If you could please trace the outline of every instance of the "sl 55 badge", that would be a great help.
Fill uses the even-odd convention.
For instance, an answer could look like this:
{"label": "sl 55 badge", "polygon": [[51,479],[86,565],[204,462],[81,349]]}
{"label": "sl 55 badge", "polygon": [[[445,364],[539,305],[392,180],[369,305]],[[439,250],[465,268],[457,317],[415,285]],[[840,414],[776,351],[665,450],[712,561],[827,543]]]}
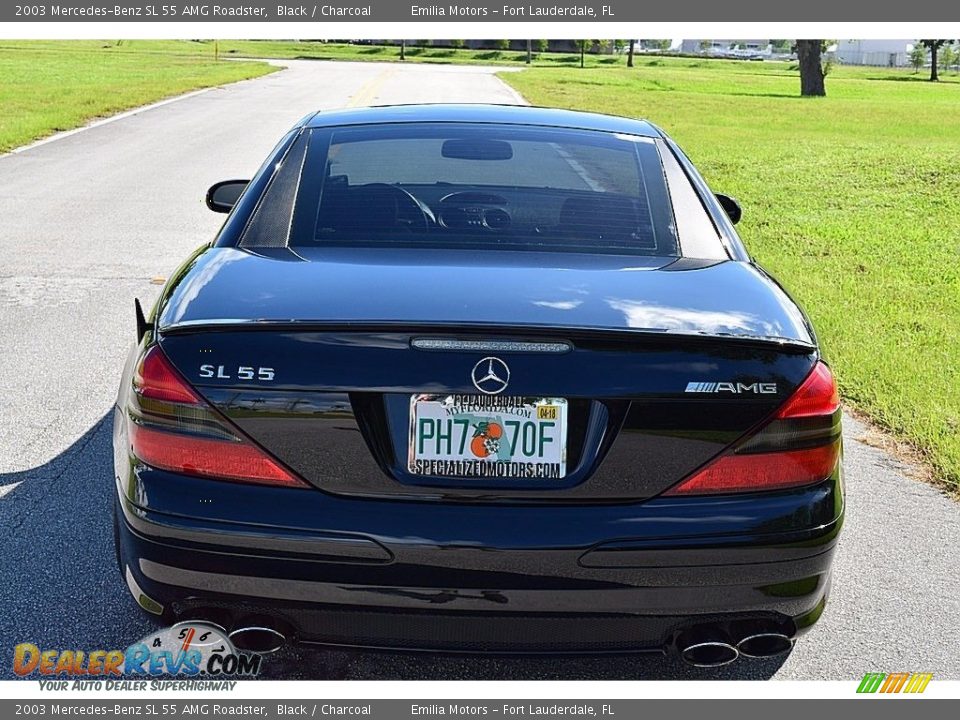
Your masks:
{"label": "sl 55 badge", "polygon": [[268,367],[237,366],[236,370],[227,370],[228,366],[222,365],[202,364],[199,369],[199,377],[205,378],[249,380],[273,381],[275,377],[275,369]]}

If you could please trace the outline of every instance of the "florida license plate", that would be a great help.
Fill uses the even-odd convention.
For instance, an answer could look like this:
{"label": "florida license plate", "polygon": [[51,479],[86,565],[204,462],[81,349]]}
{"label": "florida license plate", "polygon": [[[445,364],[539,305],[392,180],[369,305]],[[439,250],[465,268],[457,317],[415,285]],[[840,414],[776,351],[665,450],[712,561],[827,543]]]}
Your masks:
{"label": "florida license plate", "polygon": [[411,396],[408,469],[411,474],[458,478],[556,480],[565,477],[568,403],[564,398],[510,397],[475,395],[441,395],[419,394]]}

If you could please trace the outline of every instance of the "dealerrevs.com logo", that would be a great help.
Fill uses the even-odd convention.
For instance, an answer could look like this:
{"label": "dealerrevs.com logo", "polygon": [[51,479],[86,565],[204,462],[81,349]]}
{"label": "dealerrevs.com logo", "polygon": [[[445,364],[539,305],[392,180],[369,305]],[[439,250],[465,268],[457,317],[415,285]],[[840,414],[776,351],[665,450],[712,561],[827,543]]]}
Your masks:
{"label": "dealerrevs.com logo", "polygon": [[14,648],[13,669],[16,676],[25,677],[37,675],[43,678],[80,678],[99,679],[178,676],[192,678],[212,678],[226,676],[254,677],[259,673],[262,659],[259,655],[238,651],[222,628],[202,622],[182,622],[150,635],[122,650],[108,650],[44,649],[33,643],[20,643]]}

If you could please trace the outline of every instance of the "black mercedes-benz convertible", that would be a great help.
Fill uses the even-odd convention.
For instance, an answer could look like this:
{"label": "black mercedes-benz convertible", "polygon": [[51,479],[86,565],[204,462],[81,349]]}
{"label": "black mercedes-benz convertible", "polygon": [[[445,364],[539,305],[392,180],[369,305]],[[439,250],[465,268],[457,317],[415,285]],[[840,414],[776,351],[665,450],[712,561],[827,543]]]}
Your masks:
{"label": "black mercedes-benz convertible", "polygon": [[736,199],[713,193],[675,142],[648,122],[562,110],[478,105],[419,105],[322,112],[304,118],[281,140],[253,179],[219,182],[206,194],[209,208],[229,215],[215,240],[194,253],[170,278],[152,312],[138,311],[138,338],[122,376],[114,423],[117,555],[123,577],[142,609],[167,619],[201,619],[221,626],[240,649],[271,650],[285,642],[432,651],[548,654],[671,651],[697,666],[784,653],[823,613],[843,506],[839,393],[807,318],[781,286],[752,260],[733,228],[741,213]]}

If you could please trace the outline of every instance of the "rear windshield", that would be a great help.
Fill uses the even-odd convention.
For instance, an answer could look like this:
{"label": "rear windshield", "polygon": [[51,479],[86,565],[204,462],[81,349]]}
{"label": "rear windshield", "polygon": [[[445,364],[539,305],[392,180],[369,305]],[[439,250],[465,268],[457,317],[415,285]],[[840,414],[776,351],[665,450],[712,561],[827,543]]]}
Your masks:
{"label": "rear windshield", "polygon": [[442,123],[379,125],[306,131],[288,155],[260,205],[241,243],[247,246],[401,246],[558,251],[669,256],[680,256],[675,222],[657,144],[650,138],[597,132],[502,125]]}

